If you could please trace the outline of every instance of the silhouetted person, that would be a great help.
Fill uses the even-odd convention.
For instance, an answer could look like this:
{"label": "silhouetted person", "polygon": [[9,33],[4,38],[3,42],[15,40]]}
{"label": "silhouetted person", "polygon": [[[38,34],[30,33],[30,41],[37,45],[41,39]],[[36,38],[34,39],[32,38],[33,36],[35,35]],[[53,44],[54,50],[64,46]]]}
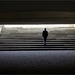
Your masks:
{"label": "silhouetted person", "polygon": [[42,34],[42,35],[44,39],[44,45],[46,45],[47,35],[48,37],[48,31],[46,31],[46,28],[45,28]]}

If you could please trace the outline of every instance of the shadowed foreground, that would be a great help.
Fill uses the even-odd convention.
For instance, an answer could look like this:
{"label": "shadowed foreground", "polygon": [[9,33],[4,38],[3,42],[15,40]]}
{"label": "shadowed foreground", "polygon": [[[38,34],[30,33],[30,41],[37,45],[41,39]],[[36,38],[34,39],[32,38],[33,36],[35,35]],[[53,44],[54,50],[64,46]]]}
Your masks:
{"label": "shadowed foreground", "polygon": [[75,73],[75,51],[73,50],[68,50],[66,51],[0,51],[0,73],[13,73],[11,74],[16,73],[20,73],[18,74],[22,73],[24,74],[25,72],[25,74],[29,73],[27,74],[35,73],[39,74],[40,73],[49,73],[47,74],[52,73]]}

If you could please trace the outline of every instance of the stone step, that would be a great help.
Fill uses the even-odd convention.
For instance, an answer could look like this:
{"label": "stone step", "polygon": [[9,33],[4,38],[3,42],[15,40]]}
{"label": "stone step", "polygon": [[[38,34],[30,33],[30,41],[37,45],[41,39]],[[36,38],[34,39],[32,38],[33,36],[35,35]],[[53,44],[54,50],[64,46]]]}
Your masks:
{"label": "stone step", "polygon": [[[43,44],[0,44],[0,46],[43,46]],[[75,44],[48,44],[45,46],[75,46]]]}
{"label": "stone step", "polygon": [[[32,51],[32,50],[35,50],[36,51],[36,50],[75,50],[75,40],[47,40],[47,45],[46,46],[44,46],[44,43],[43,40],[40,40],[38,39],[38,40],[35,40],[35,39],[32,40],[32,39],[31,40],[25,40],[23,39],[24,41],[21,41],[22,39],[21,40],[19,39],[14,41],[14,42],[12,38],[12,42],[11,39],[6,41],[6,39],[5,40],[0,40],[0,51],[29,51],[29,50]],[[20,40],[20,41],[19,40]]]}
{"label": "stone step", "polygon": [[[43,44],[43,42],[0,42],[0,44]],[[47,42],[47,44],[69,44],[67,43],[71,44],[75,44],[75,42]]]}
{"label": "stone step", "polygon": [[[43,40],[43,38],[0,38],[0,40]],[[50,39],[48,37],[48,40],[75,40],[75,38],[68,38],[64,39],[66,38],[60,39],[56,38]]]}
{"label": "stone step", "polygon": [[[37,40],[39,39],[35,40],[31,40],[33,39],[29,40],[25,39],[26,40],[22,39],[0,39],[0,41],[9,41],[7,42],[12,41],[18,41],[27,42],[25,41],[30,42],[43,42],[43,40]],[[59,42],[57,41],[62,42],[75,42],[75,40],[47,40],[48,42],[52,42],[50,41],[54,42],[56,41]]]}
{"label": "stone step", "polygon": [[38,50],[36,51],[46,50],[44,51],[51,50],[75,50],[75,48],[0,48],[0,51],[35,51]]}
{"label": "stone step", "polygon": [[[43,44],[0,44],[0,46],[43,46]],[[47,46],[75,46],[75,44],[69,44],[71,43],[65,44],[61,43],[63,44],[47,44]]]}
{"label": "stone step", "polygon": [[75,48],[75,46],[0,46],[0,48]]}

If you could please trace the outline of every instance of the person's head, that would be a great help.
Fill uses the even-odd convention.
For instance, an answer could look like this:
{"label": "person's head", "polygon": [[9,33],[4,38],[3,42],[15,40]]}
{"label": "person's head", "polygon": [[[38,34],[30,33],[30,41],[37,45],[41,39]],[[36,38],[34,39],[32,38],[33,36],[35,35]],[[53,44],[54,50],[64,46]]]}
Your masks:
{"label": "person's head", "polygon": [[46,31],[46,27],[44,30]]}

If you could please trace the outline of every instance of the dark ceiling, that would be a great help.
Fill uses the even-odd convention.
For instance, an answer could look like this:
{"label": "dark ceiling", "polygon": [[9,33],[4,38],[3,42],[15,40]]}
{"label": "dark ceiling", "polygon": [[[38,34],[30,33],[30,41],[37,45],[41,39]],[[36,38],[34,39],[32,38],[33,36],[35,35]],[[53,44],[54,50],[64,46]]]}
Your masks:
{"label": "dark ceiling", "polygon": [[48,1],[44,0],[38,1],[37,0],[33,1],[27,0],[29,1],[25,1],[21,0],[23,1],[18,0],[20,1],[14,0],[16,1],[9,0],[11,1],[2,0],[4,1],[0,1],[0,24],[5,24],[5,23],[9,24],[11,23],[15,24],[13,23],[19,23],[17,24],[22,23],[75,23],[75,1],[69,1],[71,0],[67,1],[69,0],[63,1],[62,0],[58,1],[59,0],[54,1],[50,0],[51,1],[46,0]]}
{"label": "dark ceiling", "polygon": [[34,11],[32,10],[39,11],[75,11],[75,1],[0,1],[0,11]]}

